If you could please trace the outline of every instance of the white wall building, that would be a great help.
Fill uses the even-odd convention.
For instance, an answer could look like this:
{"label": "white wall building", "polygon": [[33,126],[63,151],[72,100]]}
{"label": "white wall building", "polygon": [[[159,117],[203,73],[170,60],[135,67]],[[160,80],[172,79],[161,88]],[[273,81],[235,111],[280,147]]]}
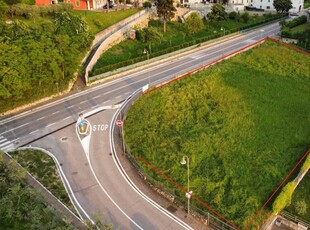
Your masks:
{"label": "white wall building", "polygon": [[[235,9],[238,5],[241,6],[241,5],[248,6],[255,7],[255,8],[264,10],[265,11],[275,11],[275,9],[273,5],[273,0],[229,0],[229,4],[233,5]],[[298,12],[302,10],[303,10],[304,2],[304,0],[291,0],[293,8],[289,11],[292,12]]]}

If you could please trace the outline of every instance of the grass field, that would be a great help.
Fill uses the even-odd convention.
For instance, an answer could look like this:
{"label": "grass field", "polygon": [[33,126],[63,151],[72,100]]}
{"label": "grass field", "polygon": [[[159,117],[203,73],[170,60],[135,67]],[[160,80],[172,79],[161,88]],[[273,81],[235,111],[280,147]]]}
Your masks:
{"label": "grass field", "polygon": [[87,23],[89,27],[91,34],[95,34],[124,19],[140,11],[141,10],[137,8],[133,8],[133,9],[120,10],[116,11],[111,11],[107,13],[105,12],[100,12],[86,11],[76,10],[75,9],[74,14],[81,16]]}
{"label": "grass field", "polygon": [[[310,102],[310,70],[310,57],[269,41],[257,47],[162,88],[146,95],[136,102],[128,114],[125,124],[125,137],[133,155],[139,155],[183,186],[187,187],[186,176],[186,167],[180,165],[180,161],[183,155],[190,156],[190,189],[198,197],[241,228],[245,227],[250,220],[296,163],[300,156],[309,148]],[[184,194],[143,164],[142,166],[149,174],[166,185],[185,202]],[[265,215],[261,215],[252,226],[252,228],[260,224]],[[268,204],[265,214],[272,205]],[[193,199],[192,204],[199,206]]]}
{"label": "grass field", "polygon": [[[252,16],[249,21],[250,22],[244,23],[241,19],[238,23],[238,21],[229,19],[217,22],[210,22],[204,21],[204,28],[200,31],[193,35],[187,35],[185,26],[181,23],[175,22],[169,22],[167,26],[167,32],[163,34],[163,28],[162,24],[158,21],[150,21],[149,26],[156,28],[163,36],[160,42],[155,42],[152,46],[151,53],[155,53],[166,49],[172,47],[177,46],[183,43],[188,42],[195,41],[193,40],[204,38],[218,34],[222,35],[226,34],[231,30],[238,31],[238,28],[251,25],[265,21],[269,17],[257,16]],[[147,46],[147,45],[141,41],[135,40],[126,40],[117,45],[114,46],[108,50],[104,53],[102,55],[93,68],[92,73],[98,74],[99,70],[107,66],[119,63],[131,59],[146,55],[142,53]]]}
{"label": "grass field", "polygon": [[302,32],[308,29],[310,29],[310,23],[306,23],[295,27],[291,29],[291,33],[294,33],[292,34]]}
{"label": "grass field", "polygon": [[10,153],[13,158],[26,169],[39,181],[55,196],[65,204],[75,213],[76,213],[75,209],[72,204],[70,200],[62,182],[57,171],[57,169],[53,159],[46,154],[38,150],[19,150]]}

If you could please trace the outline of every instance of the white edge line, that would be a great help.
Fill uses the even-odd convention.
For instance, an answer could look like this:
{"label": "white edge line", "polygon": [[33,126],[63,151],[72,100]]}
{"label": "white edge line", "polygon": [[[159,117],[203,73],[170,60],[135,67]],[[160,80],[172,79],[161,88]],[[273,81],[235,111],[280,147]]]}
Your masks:
{"label": "white edge line", "polygon": [[[193,230],[193,228],[188,225],[184,222],[174,215],[170,213],[146,195],[131,181],[130,177],[126,174],[126,178],[124,169],[120,169],[121,165],[115,161],[119,161],[117,157],[113,153],[113,158],[116,165],[120,172],[120,173],[128,184],[135,190],[136,190],[139,195],[150,204],[154,207],[160,211],[172,220],[174,221],[186,229],[190,229]],[[123,106],[125,106],[128,101],[128,97],[126,100],[118,110],[117,110],[112,119],[110,126],[109,134],[110,138],[110,143],[111,153],[115,152],[114,139],[112,133],[113,129],[114,129],[116,117],[117,117]],[[137,92],[142,89],[138,89],[133,93],[129,99]]]}
{"label": "white edge line", "polygon": [[[95,172],[94,171],[91,163],[89,154],[87,154],[83,147],[84,152],[86,156],[91,170],[95,179],[102,190],[111,201],[124,216],[129,220],[138,228],[142,230],[144,229],[141,227],[125,213],[117,204],[112,198],[109,194],[104,188],[100,182]],[[80,141],[80,142],[82,146],[82,142],[77,132],[77,127],[75,130],[78,137]],[[88,122],[90,125],[91,127],[91,124],[88,120]],[[92,131],[92,126],[91,129]]]}
{"label": "white edge line", "polygon": [[[58,160],[52,153],[42,148],[33,146],[31,147],[24,147],[18,148],[18,150],[29,149],[34,149],[39,150],[45,153],[51,157],[54,161],[59,172],[60,177],[65,188],[67,193],[68,193],[69,197],[70,200],[77,212],[79,216],[78,218],[66,205],[65,205],[56,197],[57,200],[61,203],[74,215],[79,219],[83,220],[83,218],[80,213],[78,209],[76,208],[75,204],[72,200],[72,196],[78,206],[82,211],[87,218],[94,224],[94,223],[87,213],[82,207],[77,200],[71,187],[69,182],[66,177]],[[69,194],[68,190],[69,188],[70,192]],[[38,182],[41,184],[39,181]]]}

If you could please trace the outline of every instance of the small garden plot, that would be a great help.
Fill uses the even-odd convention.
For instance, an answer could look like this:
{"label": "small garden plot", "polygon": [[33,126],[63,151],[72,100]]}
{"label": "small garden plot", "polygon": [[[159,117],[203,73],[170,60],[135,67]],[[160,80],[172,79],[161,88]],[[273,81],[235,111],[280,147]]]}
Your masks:
{"label": "small garden plot", "polygon": [[[190,159],[190,188],[196,196],[232,222],[241,228],[245,228],[249,222],[264,203],[309,147],[310,125],[310,90],[310,56],[298,52],[267,40],[264,44],[215,65],[207,69],[187,77],[146,95],[137,101],[129,112],[125,124],[125,137],[133,155],[142,157],[185,188],[187,184],[186,167],[179,165],[183,155],[187,155]],[[185,202],[184,193],[145,165],[140,164],[150,175],[159,180]],[[259,226],[272,205],[268,204],[263,214],[259,216],[251,226],[253,228]],[[191,204],[204,208],[194,199]]]}

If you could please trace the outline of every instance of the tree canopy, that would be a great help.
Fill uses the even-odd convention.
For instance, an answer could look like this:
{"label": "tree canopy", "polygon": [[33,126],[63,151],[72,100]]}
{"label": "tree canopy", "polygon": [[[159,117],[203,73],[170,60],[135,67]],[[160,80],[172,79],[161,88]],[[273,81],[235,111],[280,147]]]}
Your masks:
{"label": "tree canopy", "polygon": [[282,13],[288,13],[291,8],[293,7],[292,5],[292,1],[290,0],[274,0],[273,5],[277,11],[277,12]]}
{"label": "tree canopy", "polygon": [[197,32],[202,29],[204,25],[203,22],[198,13],[194,12],[189,15],[187,19],[186,17],[185,25],[187,29],[189,34],[193,34]]}
{"label": "tree canopy", "polygon": [[224,7],[220,4],[214,4],[212,7],[211,12],[207,14],[208,19],[212,21],[216,21],[225,20],[227,19],[227,14]]}
{"label": "tree canopy", "polygon": [[157,13],[159,17],[160,17],[163,22],[164,28],[164,32],[166,32],[166,25],[167,21],[169,21],[174,17],[176,9],[173,5],[173,0],[157,0],[156,4],[157,8]]}
{"label": "tree canopy", "polygon": [[79,17],[74,15],[69,12],[56,13],[54,20],[40,22],[33,24],[27,24],[16,19],[12,24],[7,24],[0,22],[0,88],[0,110],[3,111],[11,109],[25,102],[37,99],[57,92],[57,86],[61,89],[65,89],[70,81],[74,78],[74,74],[78,69],[83,54],[89,45],[91,40],[86,23]]}

